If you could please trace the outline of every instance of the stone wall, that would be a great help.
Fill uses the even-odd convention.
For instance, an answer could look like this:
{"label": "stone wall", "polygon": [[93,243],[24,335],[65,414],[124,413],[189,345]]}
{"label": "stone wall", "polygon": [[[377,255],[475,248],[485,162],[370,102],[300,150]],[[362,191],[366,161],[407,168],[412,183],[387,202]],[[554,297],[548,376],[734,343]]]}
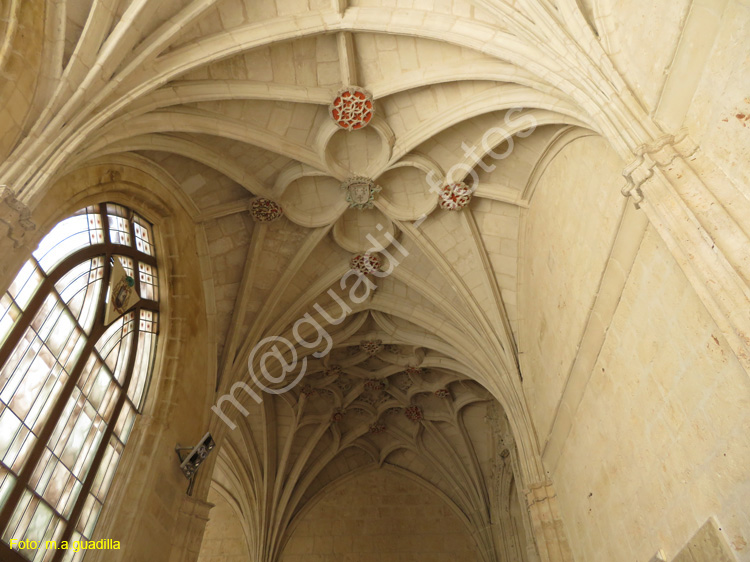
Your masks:
{"label": "stone wall", "polygon": [[551,152],[531,198],[530,208],[523,213],[521,229],[519,295],[521,320],[519,330],[519,358],[524,381],[524,390],[529,401],[538,436],[543,444],[548,435],[590,311],[601,281],[603,272],[625,203],[619,192],[623,180],[621,175],[622,163],[602,138],[590,136],[574,139],[568,143],[565,136],[558,141],[557,152]]}
{"label": "stone wall", "polygon": [[247,562],[250,558],[246,538],[242,526],[242,518],[224,497],[212,489],[208,497],[210,503],[215,504],[210,513],[209,520],[205,529],[198,562]]}
{"label": "stone wall", "polygon": [[432,492],[406,477],[389,470],[377,470],[360,475],[328,490],[324,497],[305,514],[295,529],[281,557],[282,562],[474,562],[480,559],[466,527],[447,504]]}
{"label": "stone wall", "polygon": [[659,237],[649,229],[643,242],[582,399],[553,476],[576,560],[647,561],[661,547],[670,561],[711,515],[715,515],[738,560],[749,561],[750,519],[746,505],[750,504],[750,441],[746,432],[750,424],[750,381]]}

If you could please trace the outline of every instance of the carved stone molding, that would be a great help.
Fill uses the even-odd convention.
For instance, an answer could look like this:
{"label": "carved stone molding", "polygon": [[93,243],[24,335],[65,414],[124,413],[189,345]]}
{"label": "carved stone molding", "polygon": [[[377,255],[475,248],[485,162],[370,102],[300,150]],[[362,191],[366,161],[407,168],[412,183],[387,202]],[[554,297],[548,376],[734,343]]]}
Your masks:
{"label": "carved stone molding", "polygon": [[642,145],[635,151],[637,155],[636,159],[623,170],[623,175],[626,180],[626,184],[620,191],[626,197],[632,197],[636,208],[639,209],[644,197],[641,188],[642,184],[652,177],[656,166],[667,167],[678,157],[689,158],[700,148],[688,137],[687,130],[683,130],[675,135],[664,135],[653,141]]}
{"label": "carved stone molding", "polygon": [[14,248],[20,248],[25,242],[25,237],[27,232],[32,231],[36,229],[36,225],[31,219],[31,213],[27,206],[15,197],[15,192],[9,187],[4,185],[0,185],[0,201],[2,201],[2,206],[0,206],[0,225],[4,226],[6,235],[13,243]]}
{"label": "carved stone molding", "polygon": [[750,205],[723,172],[684,131],[674,135],[665,135],[638,148],[636,158],[623,172],[627,182],[621,192],[626,196],[633,197],[636,208],[644,211],[651,225],[662,238],[744,368],[750,374],[750,318],[742,312],[750,309],[750,261],[746,250],[750,245],[750,237],[742,218],[750,212]]}
{"label": "carved stone molding", "polygon": [[528,508],[537,543],[538,551],[541,562],[570,562],[574,560],[565,531],[561,514],[559,508],[557,497],[551,482],[546,481],[533,484],[525,493]]}

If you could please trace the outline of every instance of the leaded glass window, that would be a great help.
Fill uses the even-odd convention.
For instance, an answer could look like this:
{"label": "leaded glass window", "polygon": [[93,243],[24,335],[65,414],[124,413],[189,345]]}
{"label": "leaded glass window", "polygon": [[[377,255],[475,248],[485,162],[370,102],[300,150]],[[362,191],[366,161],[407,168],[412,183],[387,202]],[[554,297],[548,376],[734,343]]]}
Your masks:
{"label": "leaded glass window", "polygon": [[[87,207],[61,222],[43,239],[0,300],[0,557],[3,561],[70,562],[81,560],[87,551],[59,548],[63,541],[85,541],[91,537],[137,414],[143,406],[153,366],[159,324],[158,307],[159,291],[152,225],[134,212],[120,205],[109,203]],[[112,286],[115,280],[115,259],[123,267],[125,291],[130,286],[139,300],[121,314],[114,313],[104,325]],[[58,548],[46,548],[48,541],[55,541]],[[18,548],[18,541],[25,541],[25,548]]]}

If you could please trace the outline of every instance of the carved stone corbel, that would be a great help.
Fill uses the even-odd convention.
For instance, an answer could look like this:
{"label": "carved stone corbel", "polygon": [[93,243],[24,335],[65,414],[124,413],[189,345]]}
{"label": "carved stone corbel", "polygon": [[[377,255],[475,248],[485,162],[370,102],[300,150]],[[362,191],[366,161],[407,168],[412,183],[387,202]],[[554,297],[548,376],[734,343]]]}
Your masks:
{"label": "carved stone corbel", "polygon": [[0,201],[2,201],[2,205],[0,205],[0,224],[5,231],[5,235],[13,242],[13,248],[20,248],[25,242],[26,233],[36,229],[36,225],[31,219],[31,213],[27,206],[15,197],[15,193],[12,189],[5,185],[0,185]]}
{"label": "carved stone corbel", "polygon": [[688,135],[687,130],[683,129],[675,135],[663,135],[652,142],[641,145],[635,152],[637,156],[634,161],[625,168],[622,173],[626,180],[626,185],[620,190],[624,197],[632,197],[636,209],[640,209],[640,205],[644,199],[644,195],[641,186],[653,176],[655,167],[667,168],[678,157],[688,158],[696,152],[698,147]]}
{"label": "carved stone corbel", "polygon": [[643,210],[652,226],[665,243],[746,371],[750,374],[750,319],[745,312],[750,308],[750,262],[746,250],[750,243],[750,232],[742,221],[750,210],[750,206],[731,181],[688,135],[685,129],[674,135],[665,135],[640,147],[636,152],[636,158],[623,172],[627,182],[621,193],[633,197],[636,208]]}

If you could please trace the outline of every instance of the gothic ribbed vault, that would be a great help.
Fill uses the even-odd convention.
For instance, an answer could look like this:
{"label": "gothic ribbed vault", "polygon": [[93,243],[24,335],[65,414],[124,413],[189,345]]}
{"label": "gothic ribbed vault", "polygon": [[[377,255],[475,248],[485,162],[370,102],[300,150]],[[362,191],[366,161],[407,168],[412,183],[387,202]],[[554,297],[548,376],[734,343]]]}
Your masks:
{"label": "gothic ribbed vault", "polygon": [[[17,137],[0,139],[0,183],[12,186],[14,197],[31,208],[41,204],[52,185],[98,166],[111,166],[112,174],[94,180],[118,187],[120,167],[139,169],[169,188],[204,235],[198,247],[205,304],[209,327],[211,400],[232,391],[243,408],[223,407],[235,430],[213,415],[210,426],[220,446],[195,490],[202,497],[216,489],[236,507],[253,560],[278,562],[296,521],[333,482],[368,467],[389,465],[419,479],[449,503],[475,539],[482,561],[510,560],[501,526],[511,524],[507,498],[547,482],[539,441],[522,385],[519,351],[530,344],[519,324],[528,312],[521,307],[519,263],[541,257],[525,254],[522,212],[533,207],[534,188],[552,158],[569,142],[586,137],[599,138],[620,170],[638,148],[662,135],[605,53],[611,30],[596,27],[600,1],[538,0],[375,1],[371,0],[71,0],[49,3],[40,78]],[[263,392],[249,375],[248,362],[258,369],[257,343],[275,335],[297,343],[293,353],[307,362],[304,378],[286,393]],[[0,63],[8,58],[22,1],[6,1]],[[364,112],[344,123],[341,99],[358,95]],[[599,211],[615,226],[624,212],[623,200]],[[374,247],[378,270],[352,275]],[[245,383],[264,399],[259,404],[236,384]],[[469,199],[461,182],[474,188]],[[627,194],[640,197],[632,182]],[[521,547],[515,556],[532,556]],[[18,119],[1,109],[3,119]]]}

